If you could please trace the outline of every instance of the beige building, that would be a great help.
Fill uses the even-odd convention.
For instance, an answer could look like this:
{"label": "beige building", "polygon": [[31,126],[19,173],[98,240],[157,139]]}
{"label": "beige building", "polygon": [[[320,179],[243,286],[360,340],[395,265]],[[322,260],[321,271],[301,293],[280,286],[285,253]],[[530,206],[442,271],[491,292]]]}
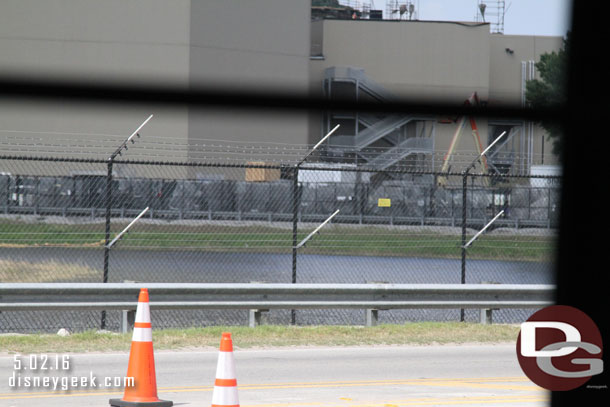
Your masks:
{"label": "beige building", "polygon": [[[0,74],[88,81],[98,84],[108,82],[136,85],[152,84],[186,89],[197,86],[260,90],[275,89],[289,90],[306,94],[309,84],[310,0],[264,0],[245,3],[239,0],[127,0],[7,0],[0,2]],[[245,159],[224,153],[217,145],[228,142],[307,144],[309,118],[306,113],[287,116],[239,111],[199,110],[186,107],[164,108],[154,105],[88,104],[63,102],[37,103],[0,99],[0,145],[3,153],[106,159],[142,123],[152,114],[152,118],[140,132],[142,137],[121,158],[176,161],[197,160]],[[84,165],[73,165],[71,172],[103,172],[103,168],[83,169]],[[53,173],[57,167],[38,165],[34,172]],[[118,175],[131,175],[136,169],[116,166]],[[182,176],[187,173],[174,168],[174,174]],[[187,175],[195,178],[199,173],[195,170]],[[64,164],[56,170],[66,172]]]}
{"label": "beige building", "polygon": [[[7,0],[0,2],[0,73],[85,80],[94,82],[115,81],[131,84],[165,84],[186,89],[196,86],[228,87],[239,90],[278,90],[318,96],[353,95],[362,98],[390,99],[396,97],[424,100],[443,100],[461,104],[475,92],[483,103],[523,103],[524,81],[537,76],[533,64],[542,53],[560,49],[560,37],[510,36],[490,33],[489,24],[411,21],[340,20],[311,21],[310,0],[261,0],[246,2],[235,0],[128,0]],[[227,153],[218,145],[254,144],[291,149],[315,143],[336,123],[342,124],[340,131],[330,139],[330,155],[384,168],[407,162],[417,168],[440,168],[457,125],[451,118],[398,115],[336,114],[298,113],[283,116],[274,112],[218,111],[183,107],[162,109],[157,106],[133,106],[66,103],[29,103],[0,99],[0,139],[3,153],[51,154],[74,157],[106,157],[150,115],[155,114],[142,130],[142,137],[123,157],[133,159],[243,161],[251,159],[281,162],[283,154],[249,156],[248,150]],[[555,163],[542,129],[521,121],[510,122],[477,120],[482,148],[505,129],[510,135],[491,161],[501,171],[527,172],[532,165]],[[467,125],[454,154],[470,157],[477,151]],[[209,172],[195,169],[179,176],[206,177]]]}
{"label": "beige building", "polygon": [[[106,81],[132,84],[161,82],[186,88],[189,81],[190,0],[174,0],[171,7],[163,0],[100,1],[92,0],[8,0],[0,3],[0,73],[6,75],[22,75],[46,79],[64,79],[86,81],[98,84]],[[153,118],[141,132],[147,136],[158,137],[170,134],[177,139],[186,139],[188,132],[188,110],[184,108],[161,111],[152,107],[70,103],[59,100],[52,103],[19,103],[2,98],[0,111],[1,137],[11,139],[21,138],[24,152],[32,154],[51,154],[73,157],[93,156],[106,159],[142,123],[153,113]],[[185,153],[176,158],[186,158]]]}
{"label": "beige building", "polygon": [[[489,24],[448,22],[357,20],[320,20],[312,22],[312,57],[310,63],[311,92],[318,95],[390,100],[399,96],[411,100],[454,102],[459,105],[476,93],[480,103],[522,106],[524,102],[525,81],[537,77],[534,65],[542,53],[556,51],[562,46],[562,39],[558,37],[510,36],[490,33]],[[385,168],[406,163],[420,169],[444,169],[444,159],[459,123],[455,118],[435,117],[429,118],[406,115],[373,116],[340,113],[312,120],[311,127],[315,138],[341,123],[341,133],[335,133],[331,138],[329,147],[335,156],[356,157],[364,163]],[[503,132],[507,132],[491,153],[488,164],[498,172],[528,173],[531,165],[556,163],[556,158],[550,154],[551,147],[542,129],[528,122],[492,120],[476,120],[480,141],[480,148],[484,148]],[[450,161],[450,169],[457,170],[475,158],[478,142],[471,135],[470,124],[467,120]]]}

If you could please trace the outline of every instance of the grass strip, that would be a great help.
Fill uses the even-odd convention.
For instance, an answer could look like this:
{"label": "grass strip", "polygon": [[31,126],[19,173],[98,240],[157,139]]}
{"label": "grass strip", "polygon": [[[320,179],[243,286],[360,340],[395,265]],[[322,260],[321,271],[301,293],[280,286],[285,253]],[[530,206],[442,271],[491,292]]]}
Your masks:
{"label": "grass strip", "polygon": [[[157,249],[176,250],[199,250],[224,252],[289,253],[292,248],[292,230],[268,227],[194,226],[149,225],[143,223],[120,241],[121,249],[153,250]],[[461,236],[442,233],[401,230],[370,226],[347,228],[337,226],[330,227],[318,235],[301,250],[301,254],[368,256],[389,256],[437,258],[448,258],[457,259],[461,257]],[[102,248],[104,241],[102,225],[71,225],[0,223],[0,247],[12,247],[19,248],[57,246],[61,247]],[[554,236],[484,235],[468,250],[469,259],[481,259],[511,261],[549,261],[555,253],[555,240]],[[301,241],[312,231],[308,228],[299,231],[296,241]],[[117,230],[122,229],[115,224]]]}
{"label": "grass strip", "polygon": [[[372,327],[352,326],[305,326],[301,327],[268,325],[252,328],[241,326],[232,326],[196,327],[184,329],[153,329],[153,342],[156,350],[181,350],[218,347],[222,332],[231,332],[235,347],[239,349],[308,346],[367,346],[390,345],[418,345],[516,342],[520,326],[505,324],[484,325],[475,323],[445,322],[418,322],[402,324],[385,324]],[[129,351],[131,344],[131,334],[122,334],[107,332],[86,331],[63,337],[50,334],[0,335],[0,351],[12,353],[51,353]]]}

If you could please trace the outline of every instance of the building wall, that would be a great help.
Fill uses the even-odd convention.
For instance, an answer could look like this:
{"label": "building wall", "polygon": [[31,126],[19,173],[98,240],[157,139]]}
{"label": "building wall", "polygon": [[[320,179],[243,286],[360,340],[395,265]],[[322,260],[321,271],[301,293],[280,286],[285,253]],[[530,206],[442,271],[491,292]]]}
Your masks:
{"label": "building wall", "polygon": [[[164,0],[5,0],[0,3],[0,73],[7,75],[16,74],[48,79],[58,78],[94,82],[113,81],[128,84],[155,83],[186,87],[189,79],[190,0],[175,0],[170,3]],[[51,152],[43,146],[54,145],[58,156],[81,157],[89,156],[107,157],[152,113],[153,118],[141,132],[143,142],[158,137],[174,140],[178,144],[186,144],[188,132],[187,108],[165,109],[143,105],[126,107],[115,103],[100,104],[70,103],[61,101],[28,103],[17,103],[3,98],[0,102],[0,138],[19,136],[38,141],[39,146],[28,149],[27,153],[46,154]],[[175,159],[186,159],[186,147],[183,153],[177,152]],[[124,157],[138,150],[137,144]]]}
{"label": "building wall", "polygon": [[437,99],[463,101],[476,91],[484,99],[488,97],[489,81],[489,49],[487,35],[490,27],[486,24],[470,25],[454,23],[438,23],[413,21],[325,20],[323,28],[323,50],[324,60],[312,62],[312,80],[321,80],[325,68],[338,65],[348,65],[363,68],[368,75],[397,95],[412,98],[431,100]]}
{"label": "building wall", "polygon": [[[528,73],[529,68],[528,61],[539,62],[541,54],[555,52],[562,48],[563,41],[561,37],[504,35],[490,35],[490,104],[509,104],[521,106],[523,96],[525,91],[523,87],[523,79],[533,79]],[[517,141],[531,154],[531,164],[557,164],[559,158],[551,154],[553,143],[548,141],[546,132],[539,125],[525,123],[526,130],[523,135],[526,139]],[[534,69],[533,78],[540,79],[538,72]],[[527,130],[530,125],[532,130]]]}
{"label": "building wall", "polygon": [[3,0],[0,6],[0,41],[2,53],[0,69],[26,74],[97,80],[101,79],[130,81],[170,81],[185,84],[188,77],[189,0],[174,0],[169,8],[165,0],[44,0]]}
{"label": "building wall", "polygon": [[[225,87],[239,91],[288,92],[306,95],[309,87],[310,19],[310,0],[261,0],[245,3],[239,0],[193,1],[191,11],[191,30],[190,85],[195,86]],[[273,111],[215,110],[191,109],[189,119],[190,157],[205,156],[223,159],[243,160],[249,158],[234,154],[229,155],[217,154],[205,148],[211,141],[246,142],[300,144],[307,144],[309,134],[307,113],[282,114]],[[277,160],[278,156],[270,156],[267,160]]]}
{"label": "building wall", "polygon": [[523,36],[494,34],[489,36],[490,57],[489,98],[489,103],[514,104],[520,105],[521,99],[522,61],[533,61],[538,62],[541,54],[559,50],[562,45],[562,37]]}
{"label": "building wall", "polygon": [[[309,88],[310,0],[257,0],[246,3],[235,0],[194,1],[136,0],[48,0],[8,0],[0,3],[0,72],[46,78],[64,78],[98,82],[102,80],[127,84],[152,83],[184,88],[199,86],[227,87],[239,90],[288,91],[306,95]],[[138,159],[148,150],[152,159],[176,161],[209,157],[246,161],[247,155],[216,155],[210,145],[226,142],[244,142],[306,144],[308,139],[308,114],[302,113],[285,115],[267,111],[225,111],[182,108],[163,109],[147,106],[94,105],[61,103],[16,103],[3,100],[0,115],[3,129],[20,132],[0,134],[4,138],[16,134],[30,138],[44,138],[47,145],[57,145],[58,155],[107,157],[150,113],[155,115],[142,131],[142,139],[122,157]],[[45,154],[49,151],[41,147],[28,152]]]}

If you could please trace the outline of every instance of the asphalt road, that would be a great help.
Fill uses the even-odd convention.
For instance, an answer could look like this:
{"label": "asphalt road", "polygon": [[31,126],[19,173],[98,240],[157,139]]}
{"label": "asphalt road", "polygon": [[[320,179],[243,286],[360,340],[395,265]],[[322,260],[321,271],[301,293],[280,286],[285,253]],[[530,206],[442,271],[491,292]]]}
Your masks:
{"label": "asphalt road", "polygon": [[[317,348],[252,350],[235,350],[235,354],[239,399],[242,407],[388,407],[411,406],[540,406],[549,405],[549,393],[536,386],[525,377],[518,364],[514,344],[501,345],[482,345],[395,347]],[[0,405],[11,407],[55,407],[107,406],[109,398],[120,398],[124,395],[121,387],[104,387],[100,384],[107,378],[124,377],[127,368],[128,354],[69,354],[70,371],[61,373],[57,371],[38,371],[42,376],[97,377],[96,386],[81,388],[72,386],[67,390],[38,387],[10,386],[11,377],[35,376],[31,371],[23,370],[23,365],[27,365],[30,355],[16,356],[24,361],[21,369],[15,369],[14,355],[0,355]],[[161,399],[170,400],[177,406],[210,406],[218,354],[217,350],[199,350],[186,352],[156,352],[155,359],[158,394]],[[56,355],[48,355],[52,361]]]}

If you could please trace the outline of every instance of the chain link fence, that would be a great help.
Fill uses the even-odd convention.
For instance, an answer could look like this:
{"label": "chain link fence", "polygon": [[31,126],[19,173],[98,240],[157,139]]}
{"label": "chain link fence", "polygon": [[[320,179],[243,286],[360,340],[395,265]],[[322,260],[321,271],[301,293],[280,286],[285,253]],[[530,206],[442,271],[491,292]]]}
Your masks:
{"label": "chain link fence", "polygon": [[[558,222],[560,178],[555,177],[422,172],[405,169],[379,170],[317,162],[313,164],[239,164],[71,159],[6,156],[0,157],[0,282],[107,282],[290,283],[400,283],[453,284],[459,283],[554,284],[553,261]],[[120,312],[110,311],[102,318],[99,312],[0,312],[0,332],[19,332],[97,329],[119,330]],[[156,327],[179,327],[247,323],[247,310],[203,311],[156,311]],[[356,310],[300,310],[296,312],[296,324],[363,324],[365,312]],[[444,321],[461,319],[460,310],[393,310],[379,313],[380,322],[397,323],[426,320]],[[493,315],[496,322],[516,323],[525,320],[533,310],[499,310]],[[291,310],[274,310],[264,315],[266,323],[290,324]],[[149,208],[129,230],[108,249],[109,244],[145,209]],[[498,217],[472,244],[463,246],[500,213]],[[467,310],[464,319],[475,322],[479,317],[477,310]],[[309,234],[335,214],[315,235]]]}

